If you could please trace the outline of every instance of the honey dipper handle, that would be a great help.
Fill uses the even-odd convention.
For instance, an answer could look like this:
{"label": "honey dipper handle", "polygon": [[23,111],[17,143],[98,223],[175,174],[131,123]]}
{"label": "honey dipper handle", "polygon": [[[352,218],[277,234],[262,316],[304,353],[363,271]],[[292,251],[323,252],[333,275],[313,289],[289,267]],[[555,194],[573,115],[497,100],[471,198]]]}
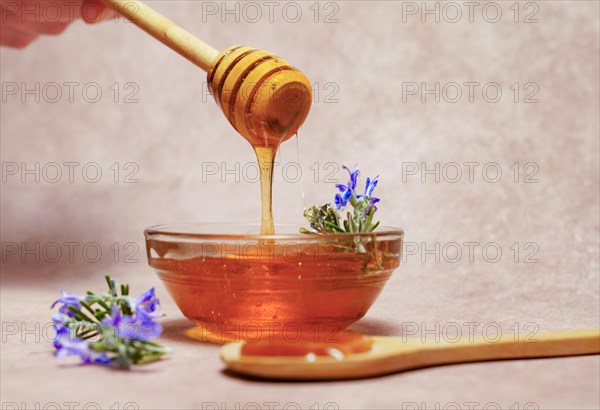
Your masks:
{"label": "honey dipper handle", "polygon": [[160,14],[140,1],[136,0],[102,0],[107,6],[117,11],[137,26],[205,71],[209,70],[211,64],[219,53],[216,49],[199,39]]}
{"label": "honey dipper handle", "polygon": [[[570,356],[575,355],[596,354],[600,353],[600,329],[587,329],[585,330],[570,330],[541,333],[529,336],[525,335],[507,335],[495,340],[476,338],[471,340],[465,338],[453,343],[446,342],[418,344],[407,350],[403,349],[400,343],[396,344],[396,359],[400,359],[397,368],[418,367],[446,364],[508,359]],[[411,360],[407,360],[407,354],[411,355]]]}
{"label": "honey dipper handle", "polygon": [[600,352],[600,329],[591,329],[587,330],[570,330],[542,333],[529,336],[522,334],[518,336],[513,335],[503,337],[496,343],[491,343],[485,340],[480,343],[477,348],[483,356],[489,354],[491,359],[499,359],[541,357],[547,357],[566,356],[588,354],[596,354]]}

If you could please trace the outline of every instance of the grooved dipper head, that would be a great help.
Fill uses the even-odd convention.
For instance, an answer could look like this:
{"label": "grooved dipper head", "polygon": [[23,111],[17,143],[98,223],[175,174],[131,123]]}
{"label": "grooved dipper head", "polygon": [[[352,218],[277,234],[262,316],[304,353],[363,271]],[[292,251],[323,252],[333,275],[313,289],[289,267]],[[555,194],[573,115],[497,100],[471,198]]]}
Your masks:
{"label": "grooved dipper head", "polygon": [[273,54],[245,46],[233,46],[222,51],[212,64],[208,72],[208,85],[213,96],[233,127],[255,147],[276,147],[282,142],[290,138],[304,122],[310,109],[312,98],[311,84],[306,76],[297,69]]}

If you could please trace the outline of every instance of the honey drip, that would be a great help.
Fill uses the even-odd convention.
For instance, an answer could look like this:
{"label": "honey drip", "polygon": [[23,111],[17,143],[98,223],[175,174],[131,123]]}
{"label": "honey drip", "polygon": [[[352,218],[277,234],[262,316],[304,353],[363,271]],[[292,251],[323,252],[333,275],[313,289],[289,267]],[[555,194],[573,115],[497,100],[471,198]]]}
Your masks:
{"label": "honey drip", "polygon": [[263,235],[272,235],[275,233],[274,226],[274,222],[272,210],[272,191],[273,173],[274,161],[277,150],[276,148],[266,147],[254,147],[260,171],[261,196],[262,210],[262,214],[260,234]]}
{"label": "honey drip", "polygon": [[[299,142],[298,133],[297,131],[294,137],[296,144],[296,153],[297,165],[301,170]],[[306,203],[305,195],[303,187],[302,178],[302,173],[300,176],[300,188],[303,206],[303,212],[305,212],[307,208]]]}
{"label": "honey drip", "polygon": [[275,159],[281,142],[285,140],[289,132],[286,128],[283,129],[279,126],[273,126],[261,121],[258,127],[253,130],[255,138],[246,138],[253,145],[260,171],[261,199],[262,213],[260,235],[275,235],[273,212],[272,211],[272,196],[273,174]]}

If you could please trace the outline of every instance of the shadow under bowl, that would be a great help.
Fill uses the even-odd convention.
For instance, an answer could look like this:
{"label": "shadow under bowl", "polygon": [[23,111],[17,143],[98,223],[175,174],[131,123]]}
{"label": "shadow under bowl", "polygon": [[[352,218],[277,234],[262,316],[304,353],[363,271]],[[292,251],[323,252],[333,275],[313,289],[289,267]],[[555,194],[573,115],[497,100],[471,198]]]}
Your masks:
{"label": "shadow under bowl", "polygon": [[[400,264],[403,236],[403,231],[397,228],[381,227],[375,232],[355,234],[351,233],[314,235],[294,233],[267,235],[254,234],[260,229],[258,224],[219,223],[215,224],[185,224],[153,226],[144,231],[149,265],[153,267],[183,314],[201,327],[195,330],[196,338],[220,343],[235,340],[253,341],[267,337],[281,337],[291,340],[310,337],[316,341],[346,328],[364,316],[376,299],[393,272]],[[297,232],[298,227],[294,225],[276,225],[276,232]]]}

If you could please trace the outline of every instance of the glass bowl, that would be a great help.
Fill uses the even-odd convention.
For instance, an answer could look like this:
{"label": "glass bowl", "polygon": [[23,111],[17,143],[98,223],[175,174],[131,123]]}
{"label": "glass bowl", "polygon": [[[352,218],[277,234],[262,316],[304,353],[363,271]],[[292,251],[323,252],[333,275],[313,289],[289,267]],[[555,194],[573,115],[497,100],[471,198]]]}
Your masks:
{"label": "glass bowl", "polygon": [[233,340],[253,341],[266,337],[300,338],[308,335],[323,336],[344,329],[365,315],[400,262],[403,237],[403,231],[397,228],[379,227],[376,232],[355,234],[350,233],[314,235],[298,233],[298,225],[276,225],[276,235],[256,235],[260,228],[258,224],[213,223],[207,224],[185,224],[153,226],[144,231],[149,265],[153,267],[183,314],[199,326],[194,337],[213,342],[225,342]]}

